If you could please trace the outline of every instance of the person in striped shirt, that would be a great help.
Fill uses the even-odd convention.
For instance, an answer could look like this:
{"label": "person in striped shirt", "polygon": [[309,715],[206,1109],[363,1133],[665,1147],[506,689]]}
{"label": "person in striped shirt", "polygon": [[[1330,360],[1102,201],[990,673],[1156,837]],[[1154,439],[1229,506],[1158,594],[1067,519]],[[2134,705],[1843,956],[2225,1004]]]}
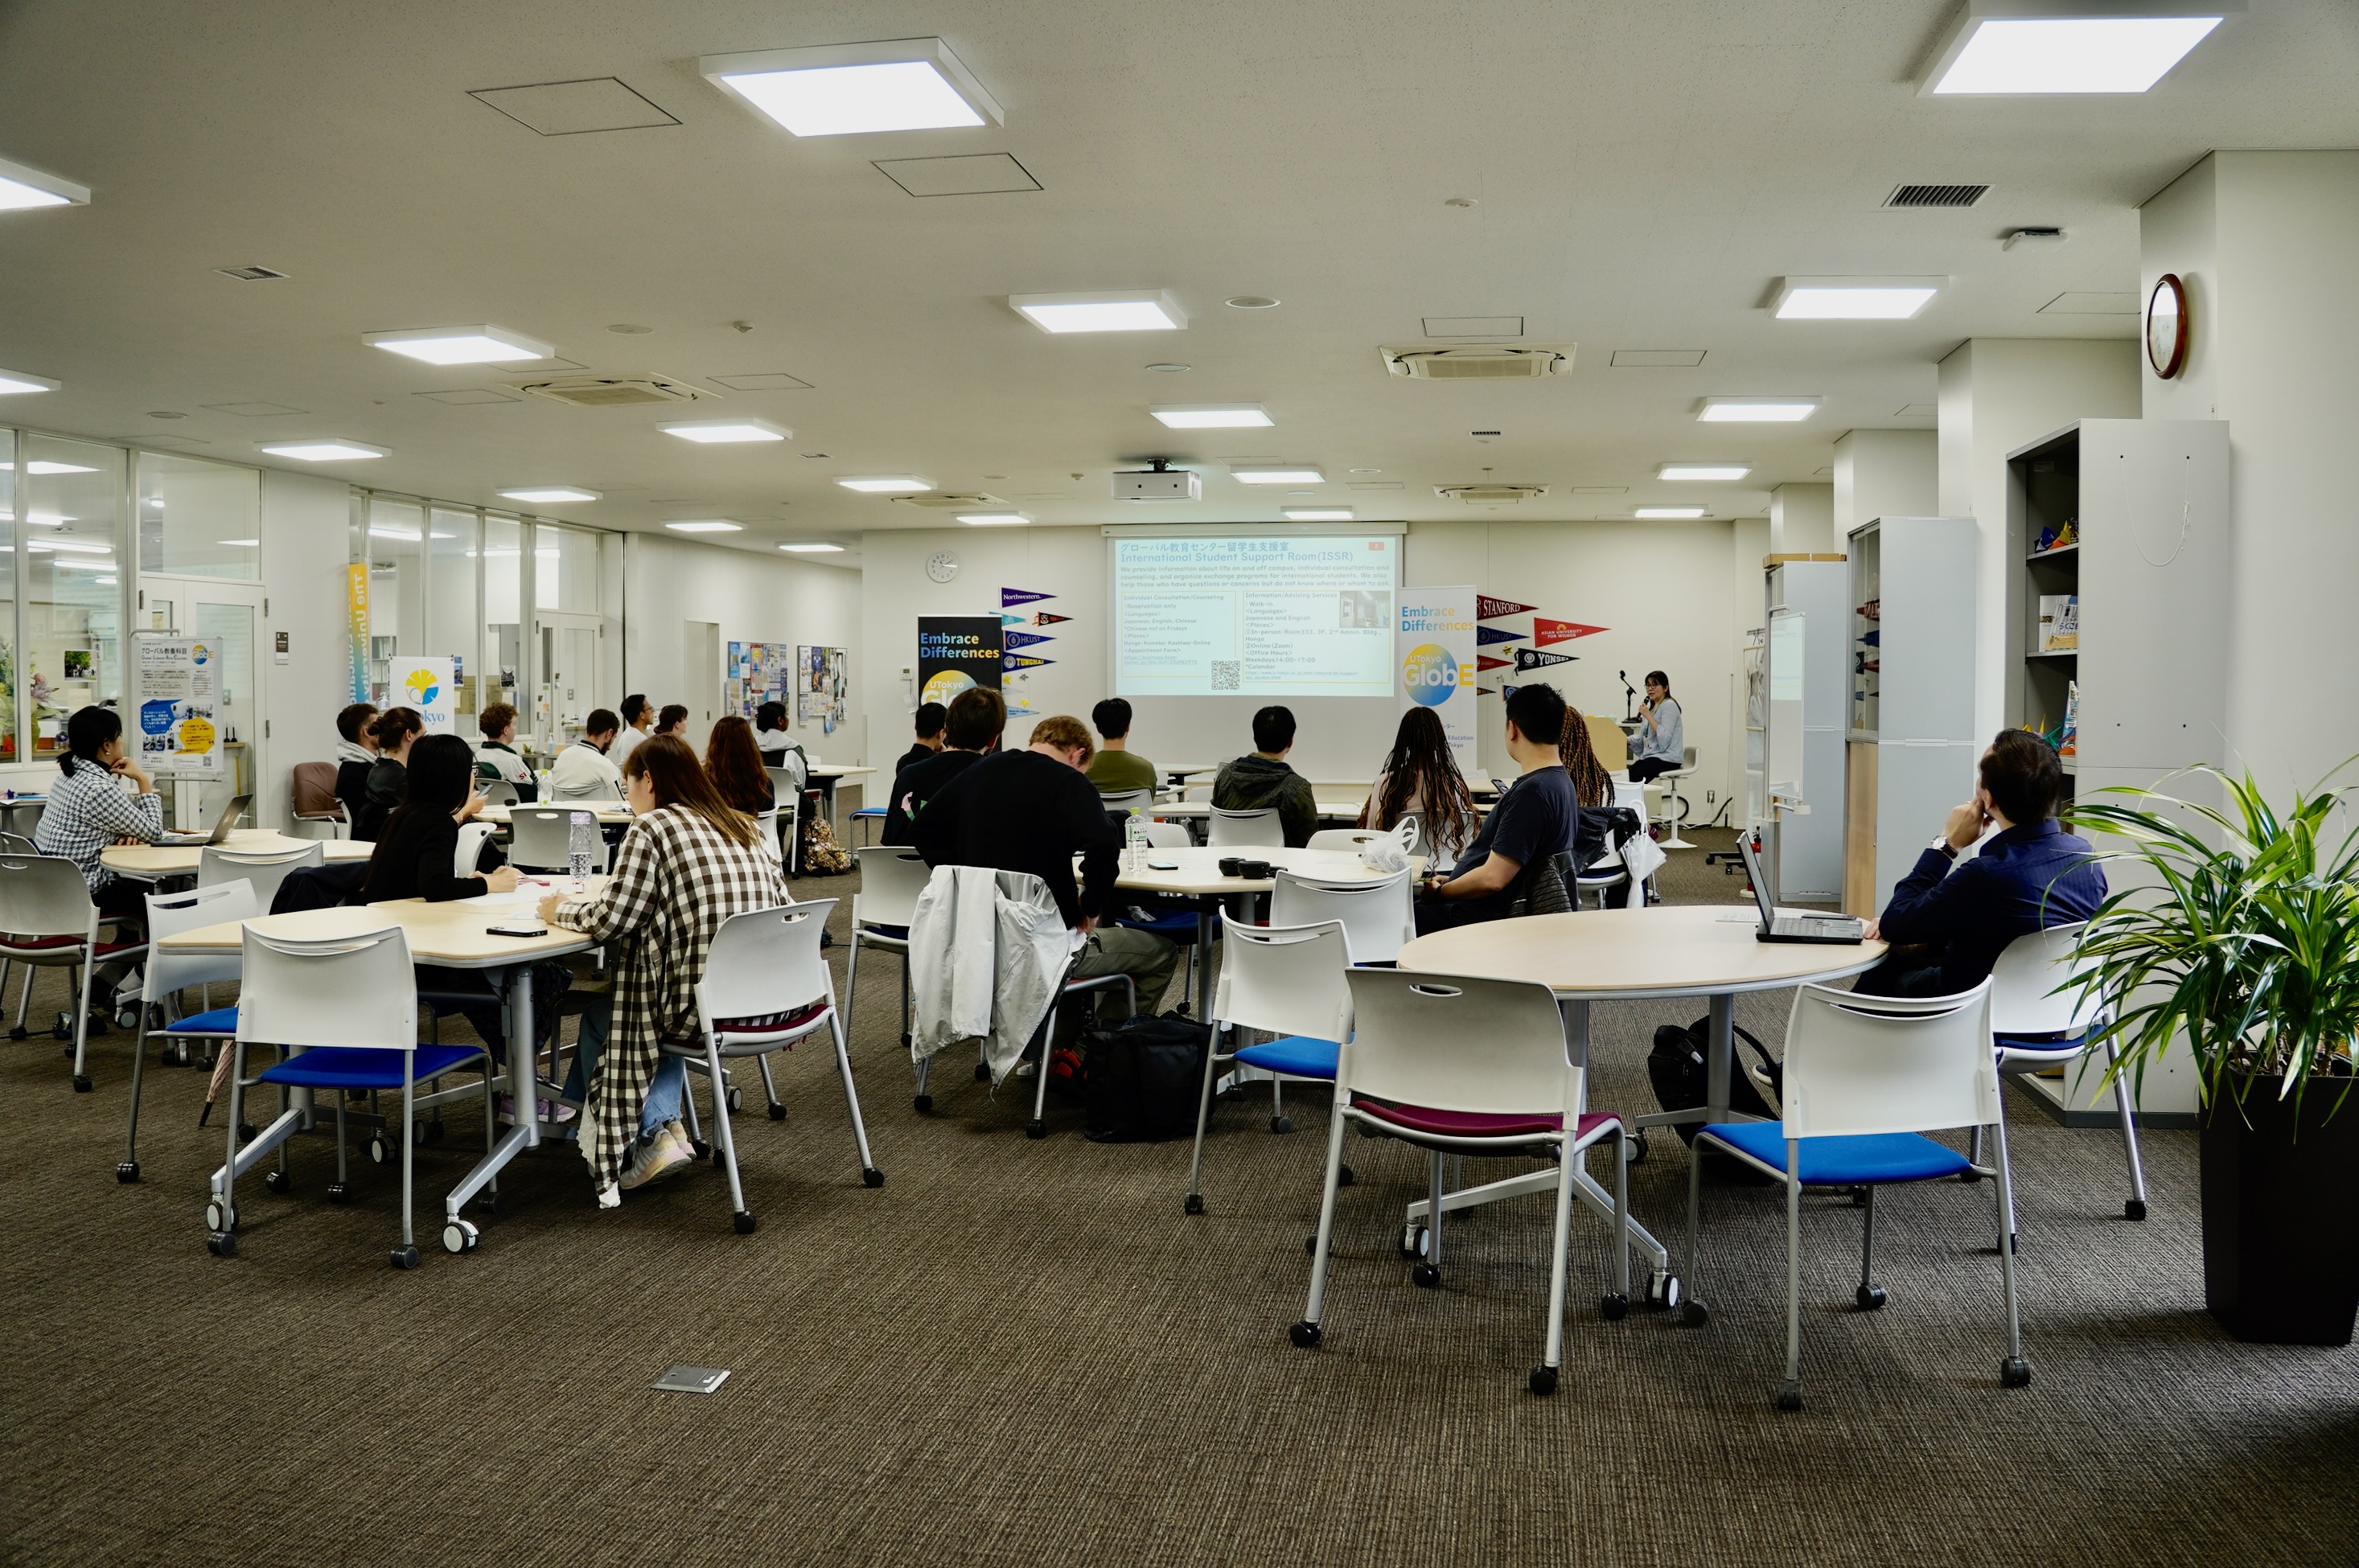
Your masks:
{"label": "person in striped shirt", "polygon": [[[118,940],[132,939],[131,931],[144,928],[144,883],[120,879],[101,862],[103,850],[115,844],[153,844],[161,838],[165,830],[161,801],[148,774],[125,746],[123,720],[114,709],[89,705],[70,715],[65,727],[65,750],[56,759],[63,776],[50,789],[33,838],[38,853],[73,861],[89,886],[102,920],[114,923]],[[126,964],[102,964],[93,974],[93,1004],[102,1017],[109,1010],[96,1000],[125,978]]]}

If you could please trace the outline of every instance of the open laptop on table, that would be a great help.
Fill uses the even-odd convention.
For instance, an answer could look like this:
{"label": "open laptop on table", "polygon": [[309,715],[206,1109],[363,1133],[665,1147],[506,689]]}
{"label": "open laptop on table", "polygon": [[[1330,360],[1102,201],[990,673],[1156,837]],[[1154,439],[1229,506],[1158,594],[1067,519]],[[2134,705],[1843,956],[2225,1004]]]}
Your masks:
{"label": "open laptop on table", "polygon": [[158,844],[167,847],[217,846],[223,844],[250,805],[253,797],[250,794],[233,796],[208,833],[186,833],[168,832],[158,840]]}
{"label": "open laptop on table", "polygon": [[1756,939],[1760,942],[1840,945],[1860,945],[1864,939],[1865,925],[1851,915],[1816,914],[1780,918],[1776,914],[1749,832],[1741,832],[1737,847],[1758,908],[1760,924]]}

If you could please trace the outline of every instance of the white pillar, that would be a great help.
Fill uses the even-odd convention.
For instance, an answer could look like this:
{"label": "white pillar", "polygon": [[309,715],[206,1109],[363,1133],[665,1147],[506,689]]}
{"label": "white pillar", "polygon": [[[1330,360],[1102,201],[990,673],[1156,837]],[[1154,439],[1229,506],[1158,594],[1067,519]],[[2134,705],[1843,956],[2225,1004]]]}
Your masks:
{"label": "white pillar", "polygon": [[1970,339],[1940,364],[1938,437],[1938,515],[1973,515],[1979,523],[1978,628],[1975,642],[1977,732],[1993,735],[2005,724],[2006,660],[2014,652],[2011,563],[2024,554],[2025,544],[2009,538],[2006,452],[2082,418],[2138,416],[2137,342],[2127,340]]}
{"label": "white pillar", "polygon": [[1833,528],[1833,486],[1824,483],[1785,483],[1772,489],[1770,511],[1770,552],[1779,554],[1811,554],[1839,552],[1843,548]]}
{"label": "white pillar", "polygon": [[2350,443],[2359,422],[2359,320],[2349,308],[2354,257],[2359,255],[2359,151],[2213,153],[2141,209],[2141,301],[2164,272],[2178,274],[2190,297],[2190,350],[2182,374],[2164,382],[2140,354],[2144,416],[2156,418],[2219,418],[2230,421],[2233,571],[2227,732],[2229,767],[2247,766],[2273,795],[2312,784],[2359,748],[2359,617],[2352,613],[2352,587],[2359,581],[2359,529],[2353,525]]}
{"label": "white pillar", "polygon": [[1834,446],[1833,536],[1840,549],[1853,527],[1878,517],[1936,516],[1938,501],[1936,435],[1931,429],[1854,429],[1839,438]]}

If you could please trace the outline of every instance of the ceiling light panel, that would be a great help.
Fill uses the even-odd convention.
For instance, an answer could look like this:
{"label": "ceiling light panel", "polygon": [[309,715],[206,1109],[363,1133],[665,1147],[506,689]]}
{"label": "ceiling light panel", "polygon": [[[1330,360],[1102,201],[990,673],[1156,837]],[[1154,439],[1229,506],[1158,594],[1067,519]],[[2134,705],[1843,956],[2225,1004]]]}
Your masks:
{"label": "ceiling light panel", "polygon": [[1230,473],[1238,482],[1257,485],[1286,484],[1313,484],[1325,482],[1324,472],[1315,466],[1271,465],[1231,465]]}
{"label": "ceiling light panel", "polygon": [[1001,124],[1006,117],[1000,106],[939,37],[708,56],[699,61],[702,75],[799,137]]}
{"label": "ceiling light panel", "polygon": [[1972,0],[1952,28],[1919,91],[1920,96],[2093,94],[2140,93],[2149,90],[2227,17],[2245,9],[2243,0]]}
{"label": "ceiling light panel", "polygon": [[1301,522],[1349,522],[1354,519],[1354,510],[1349,507],[1315,506],[1281,507],[1281,514],[1289,521]]}
{"label": "ceiling light panel", "polygon": [[871,494],[900,495],[920,493],[936,489],[932,481],[912,475],[890,475],[886,476],[858,476],[841,478],[835,481],[841,486],[861,493]]}
{"label": "ceiling light panel", "polygon": [[465,326],[364,333],[364,342],[434,365],[499,362],[549,359],[555,355],[551,346],[490,325]]}
{"label": "ceiling light panel", "polygon": [[10,371],[0,371],[0,395],[23,394],[59,390],[62,384],[56,381]]}
{"label": "ceiling light panel", "polygon": [[669,423],[657,427],[665,433],[701,444],[722,444],[779,441],[791,438],[792,430],[762,421],[737,419]]}
{"label": "ceiling light panel", "polygon": [[1821,400],[1814,396],[1717,396],[1704,398],[1696,417],[1704,422],[1753,423],[1794,423],[1809,419],[1817,409]]}
{"label": "ceiling light panel", "polygon": [[0,210],[87,204],[92,200],[90,189],[9,160],[0,159]]}
{"label": "ceiling light panel", "polygon": [[602,498],[601,492],[572,486],[553,485],[501,490],[497,493],[505,498],[537,504],[554,504],[593,502]]}
{"label": "ceiling light panel", "polygon": [[1783,279],[1771,305],[1772,315],[1780,319],[1905,319],[1916,317],[1949,280],[1946,276],[1885,276],[1881,277],[1789,276]]}
{"label": "ceiling light panel", "polygon": [[256,449],[269,455],[299,460],[319,462],[375,459],[390,455],[389,449],[338,438],[313,438],[256,444]]}
{"label": "ceiling light panel", "polygon": [[94,472],[99,471],[93,467],[48,460],[31,460],[25,466],[27,474],[39,476]]}
{"label": "ceiling light panel", "polygon": [[971,525],[981,526],[1013,526],[1028,524],[1032,520],[1028,515],[1018,513],[995,513],[977,512],[955,514],[959,522]]}
{"label": "ceiling light panel", "polygon": [[843,546],[829,543],[790,543],[779,545],[778,548],[783,552],[801,554],[842,553]]}
{"label": "ceiling light panel", "polygon": [[1149,413],[1167,427],[1183,429],[1267,427],[1275,423],[1265,407],[1256,404],[1230,404],[1226,405],[1150,406]]}
{"label": "ceiling light panel", "polygon": [[1634,515],[1640,520],[1690,520],[1704,518],[1709,514],[1706,508],[1696,506],[1643,506],[1634,509]]}
{"label": "ceiling light panel", "polygon": [[1658,468],[1657,476],[1659,480],[1677,481],[1732,481],[1745,479],[1751,471],[1751,465],[1739,463],[1664,463]]}
{"label": "ceiling light panel", "polygon": [[663,525],[668,529],[687,534],[743,532],[743,525],[735,522],[723,519],[693,519],[666,522]]}
{"label": "ceiling light panel", "polygon": [[1045,332],[1055,334],[1091,332],[1184,330],[1189,317],[1167,290],[1130,290],[1010,295],[1009,306]]}

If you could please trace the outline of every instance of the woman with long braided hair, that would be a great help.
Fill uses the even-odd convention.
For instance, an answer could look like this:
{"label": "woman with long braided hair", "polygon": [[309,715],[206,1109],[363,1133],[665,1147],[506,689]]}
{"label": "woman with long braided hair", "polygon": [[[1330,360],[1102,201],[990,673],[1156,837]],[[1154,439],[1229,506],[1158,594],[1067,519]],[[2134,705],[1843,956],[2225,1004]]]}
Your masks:
{"label": "woman with long braided hair", "polygon": [[1360,827],[1390,829],[1409,811],[1420,814],[1430,860],[1436,865],[1452,864],[1471,838],[1475,821],[1471,794],[1458,768],[1439,716],[1430,708],[1415,705],[1402,714],[1392,750],[1384,762],[1360,818]]}
{"label": "woman with long braided hair", "polygon": [[1597,757],[1584,715],[1569,705],[1560,750],[1563,762],[1572,782],[1580,805],[1586,808],[1613,806],[1615,795],[1612,775]]}

